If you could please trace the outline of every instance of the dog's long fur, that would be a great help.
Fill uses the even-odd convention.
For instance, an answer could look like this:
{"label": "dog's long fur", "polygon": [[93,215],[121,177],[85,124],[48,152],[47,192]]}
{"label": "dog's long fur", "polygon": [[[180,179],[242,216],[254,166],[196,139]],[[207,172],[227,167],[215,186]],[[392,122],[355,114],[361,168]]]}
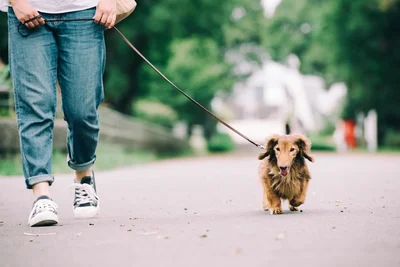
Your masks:
{"label": "dog's long fur", "polygon": [[309,154],[311,146],[310,140],[306,137],[302,135],[286,135],[282,136],[276,135],[272,135],[266,141],[265,151],[260,154],[258,158],[261,162],[259,169],[259,175],[263,188],[263,209],[267,211],[269,210],[271,214],[279,214],[283,213],[281,203],[281,199],[285,199],[289,200],[289,209],[292,211],[298,211],[298,207],[305,201],[308,184],[311,177],[305,159],[312,162],[315,160]]}

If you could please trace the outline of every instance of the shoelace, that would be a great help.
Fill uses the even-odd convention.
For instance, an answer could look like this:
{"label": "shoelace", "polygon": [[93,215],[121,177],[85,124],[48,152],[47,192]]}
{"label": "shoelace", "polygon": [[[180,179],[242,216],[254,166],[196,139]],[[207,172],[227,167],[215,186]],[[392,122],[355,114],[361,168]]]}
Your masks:
{"label": "shoelace", "polygon": [[43,211],[49,210],[53,212],[56,212],[58,205],[54,202],[48,199],[40,199],[34,204],[35,208],[31,210],[30,218],[35,214],[39,213]]}
{"label": "shoelace", "polygon": [[83,184],[75,183],[71,185],[71,187],[75,188],[76,198],[76,203],[79,205],[88,203],[93,204],[95,204],[98,200],[97,194],[96,193],[92,186],[91,186],[88,184]]}

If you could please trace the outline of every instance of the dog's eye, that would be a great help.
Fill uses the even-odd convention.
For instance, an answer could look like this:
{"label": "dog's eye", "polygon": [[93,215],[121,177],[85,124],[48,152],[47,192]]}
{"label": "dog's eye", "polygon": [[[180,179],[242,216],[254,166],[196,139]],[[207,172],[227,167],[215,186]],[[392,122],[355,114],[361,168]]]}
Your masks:
{"label": "dog's eye", "polygon": [[280,148],[276,148],[277,151],[280,151]]}
{"label": "dog's eye", "polygon": [[290,151],[291,152],[295,151],[295,149],[293,148],[291,148]]}

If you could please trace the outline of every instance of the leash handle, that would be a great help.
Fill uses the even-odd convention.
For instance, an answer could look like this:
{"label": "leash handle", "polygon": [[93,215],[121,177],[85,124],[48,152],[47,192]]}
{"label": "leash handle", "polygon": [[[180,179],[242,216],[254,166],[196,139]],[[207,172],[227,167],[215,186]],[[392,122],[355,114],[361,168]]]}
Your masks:
{"label": "leash handle", "polygon": [[[26,28],[24,29],[28,31],[25,33],[21,30],[21,26],[26,26],[26,24],[40,18],[43,18],[46,23],[49,22],[58,22],[65,21],[63,22],[80,21],[91,21],[95,19],[91,18],[78,18],[70,19],[66,18],[62,19],[45,19],[40,15],[38,15],[26,21],[19,23],[18,28],[17,27],[18,32],[21,36],[26,37],[30,35],[33,30],[25,27]],[[46,25],[47,24],[43,25],[46,26]]]}
{"label": "leash handle", "polygon": [[136,48],[114,25],[113,27],[114,29],[123,39],[143,60],[165,80],[172,86],[187,98],[201,108],[211,116],[218,121],[237,134],[252,144],[259,148],[264,149],[266,148],[262,145],[255,142],[237,130],[221,119],[215,115],[210,111],[190,96],[182,90],[171,81],[160,71],[143,55]]}

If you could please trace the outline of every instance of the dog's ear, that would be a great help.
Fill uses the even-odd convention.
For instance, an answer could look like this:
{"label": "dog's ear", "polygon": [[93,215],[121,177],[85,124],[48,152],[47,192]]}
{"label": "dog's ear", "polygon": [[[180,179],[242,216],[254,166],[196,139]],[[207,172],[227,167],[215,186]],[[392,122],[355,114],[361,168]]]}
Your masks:
{"label": "dog's ear", "polygon": [[309,154],[311,149],[311,142],[308,138],[303,135],[299,134],[297,134],[296,136],[295,134],[296,142],[297,146],[298,144],[300,156],[304,157],[305,158],[311,162],[314,162],[314,158]]}
{"label": "dog's ear", "polygon": [[259,154],[258,159],[261,160],[269,156],[273,156],[274,154],[274,150],[273,150],[278,141],[279,137],[279,135],[273,135],[269,137],[268,137],[266,141],[265,150],[265,151]]}

